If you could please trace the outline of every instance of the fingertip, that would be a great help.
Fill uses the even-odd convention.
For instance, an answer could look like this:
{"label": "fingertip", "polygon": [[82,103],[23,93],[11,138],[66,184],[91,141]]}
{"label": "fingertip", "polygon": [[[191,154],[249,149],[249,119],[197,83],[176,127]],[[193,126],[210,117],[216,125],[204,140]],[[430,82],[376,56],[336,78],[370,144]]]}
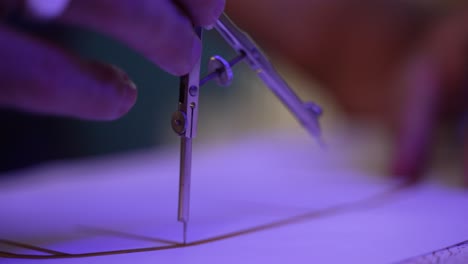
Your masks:
{"label": "fingertip", "polygon": [[130,80],[130,81],[123,84],[124,88],[124,92],[122,96],[121,97],[121,104],[113,118],[114,120],[122,117],[129,113],[135,104],[137,100],[138,92],[136,86],[134,82]]}
{"label": "fingertip", "polygon": [[431,147],[432,139],[434,132],[435,122],[438,105],[440,82],[440,74],[432,61],[425,57],[421,57],[409,62],[403,74],[403,78],[404,96],[403,101],[400,105],[401,112],[399,114],[398,127],[395,144],[395,149],[391,166],[391,170],[392,174],[398,177],[402,177],[411,182],[421,179],[428,164],[429,154]]}
{"label": "fingertip", "polygon": [[413,157],[404,156],[400,153],[395,155],[390,168],[391,174],[396,177],[404,179],[405,181],[413,183],[419,181],[422,177],[424,173],[424,169],[423,162],[418,160]]}
{"label": "fingertip", "polygon": [[122,117],[128,113],[132,109],[136,102],[138,93],[136,84],[130,79],[127,73],[117,66],[96,61],[85,62],[85,66],[91,74],[96,87],[88,94],[88,105],[81,110],[76,112],[79,118],[113,121]]}
{"label": "fingertip", "polygon": [[115,114],[116,115],[111,115],[109,120],[111,121],[120,119],[121,118],[128,114],[133,108],[136,102],[137,98],[137,92],[135,91],[131,91],[123,98],[121,106]]}

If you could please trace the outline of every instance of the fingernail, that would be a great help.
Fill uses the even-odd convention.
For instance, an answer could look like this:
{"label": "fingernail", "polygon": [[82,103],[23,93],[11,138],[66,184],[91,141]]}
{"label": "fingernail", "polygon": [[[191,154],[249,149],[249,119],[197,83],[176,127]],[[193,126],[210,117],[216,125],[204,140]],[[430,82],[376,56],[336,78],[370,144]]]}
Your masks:
{"label": "fingernail", "polygon": [[135,103],[137,94],[136,91],[137,91],[137,87],[135,83],[130,79],[127,73],[120,68],[114,65],[110,64],[109,65],[110,67],[115,73],[118,77],[119,78],[119,82],[125,86],[123,87],[129,88],[131,89],[124,89],[124,94],[123,96],[124,100],[122,100],[120,105],[117,109],[117,117],[123,116],[124,115],[129,112],[132,107]]}
{"label": "fingernail", "polygon": [[117,66],[115,65],[93,60],[83,62],[84,69],[90,71],[99,80],[107,82],[112,82],[120,84],[130,88],[136,91],[137,87],[136,84],[132,81],[126,72]]}
{"label": "fingernail", "polygon": [[102,103],[108,106],[102,108],[107,110],[99,114],[103,119],[113,120],[124,115],[132,108],[136,101],[137,95],[137,86],[122,69],[114,65],[96,61],[88,61],[84,63],[84,69],[91,73],[96,80],[104,87],[108,87],[106,95],[102,99]]}
{"label": "fingernail", "polygon": [[135,83],[131,80],[126,72],[125,72],[120,68],[114,65],[110,64],[109,65],[115,72],[119,77],[121,82],[123,83],[132,89],[137,90],[137,87]]}

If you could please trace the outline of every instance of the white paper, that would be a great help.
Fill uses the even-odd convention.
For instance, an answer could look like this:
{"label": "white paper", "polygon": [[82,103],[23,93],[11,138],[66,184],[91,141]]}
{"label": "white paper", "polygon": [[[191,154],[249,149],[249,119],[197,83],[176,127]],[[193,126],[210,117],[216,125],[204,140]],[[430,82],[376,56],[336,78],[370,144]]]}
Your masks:
{"label": "white paper", "polygon": [[[176,246],[182,239],[182,225],[176,221],[178,182],[178,147],[98,159],[57,163],[18,173],[13,180],[0,182],[0,239],[69,254],[90,254],[121,250],[135,250],[156,247],[175,247],[161,250],[81,258],[65,258],[42,260],[38,263],[293,263],[391,263],[403,260],[468,240],[468,194],[463,189],[442,184],[432,179],[410,188],[401,188],[397,182],[384,176],[381,169],[384,159],[372,141],[364,147],[345,139],[338,140],[324,153],[311,140],[302,136],[286,135],[247,138],[224,144],[195,144],[193,154],[191,213],[187,239],[195,245],[184,247]],[[0,250],[17,254],[48,255],[43,252],[0,243]],[[38,260],[7,258],[0,258],[0,263],[36,263]]]}

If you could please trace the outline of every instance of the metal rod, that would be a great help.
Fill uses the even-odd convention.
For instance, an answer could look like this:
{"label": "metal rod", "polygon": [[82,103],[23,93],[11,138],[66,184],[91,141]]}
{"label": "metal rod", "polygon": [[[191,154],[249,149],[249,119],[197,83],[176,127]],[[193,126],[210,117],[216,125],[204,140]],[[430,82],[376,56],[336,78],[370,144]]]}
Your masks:
{"label": "metal rod", "polygon": [[178,221],[183,222],[183,243],[186,244],[186,237],[187,225],[189,220],[190,204],[190,188],[191,178],[192,144],[192,138],[181,137],[180,159],[181,163],[180,170],[179,186]]}

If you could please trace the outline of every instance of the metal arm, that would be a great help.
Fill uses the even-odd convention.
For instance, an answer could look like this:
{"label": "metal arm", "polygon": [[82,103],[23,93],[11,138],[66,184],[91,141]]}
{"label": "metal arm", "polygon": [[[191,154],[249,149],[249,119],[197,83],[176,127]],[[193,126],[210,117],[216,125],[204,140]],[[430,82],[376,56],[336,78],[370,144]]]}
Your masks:
{"label": "metal arm", "polygon": [[316,104],[311,102],[305,103],[299,98],[274,68],[267,58],[251,38],[245,33],[234,25],[234,23],[224,13],[214,27],[222,37],[240,54],[244,56],[252,70],[255,71],[265,84],[288,109],[309,133],[314,137],[320,141],[321,135],[318,119],[322,112],[321,108]]}

